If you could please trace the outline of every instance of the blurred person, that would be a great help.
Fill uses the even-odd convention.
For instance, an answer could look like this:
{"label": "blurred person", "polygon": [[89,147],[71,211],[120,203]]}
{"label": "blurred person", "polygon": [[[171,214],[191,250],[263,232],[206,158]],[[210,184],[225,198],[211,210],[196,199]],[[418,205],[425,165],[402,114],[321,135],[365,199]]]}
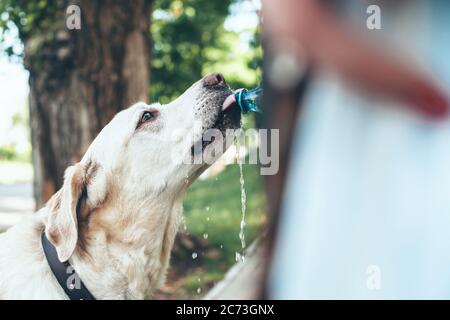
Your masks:
{"label": "blurred person", "polygon": [[[444,0],[422,1],[364,1],[268,0],[263,2],[263,24],[266,47],[274,59],[265,70],[268,83],[280,91],[292,90],[306,69],[313,76],[308,85],[293,137],[287,179],[281,203],[279,220],[269,278],[269,297],[290,299],[357,298],[369,299],[450,298],[450,233],[448,229],[450,225],[450,125],[447,119],[450,79],[450,37],[450,3]],[[377,4],[381,8],[382,30],[369,30],[366,26],[368,4]]]}

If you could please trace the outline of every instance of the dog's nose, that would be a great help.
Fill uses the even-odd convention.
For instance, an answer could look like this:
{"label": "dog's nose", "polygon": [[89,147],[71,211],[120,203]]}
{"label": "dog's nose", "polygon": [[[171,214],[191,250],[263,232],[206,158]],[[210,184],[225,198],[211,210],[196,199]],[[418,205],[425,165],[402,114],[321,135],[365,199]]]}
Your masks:
{"label": "dog's nose", "polygon": [[226,83],[224,78],[222,74],[218,73],[213,73],[206,75],[203,81],[205,87],[220,85],[225,85]]}

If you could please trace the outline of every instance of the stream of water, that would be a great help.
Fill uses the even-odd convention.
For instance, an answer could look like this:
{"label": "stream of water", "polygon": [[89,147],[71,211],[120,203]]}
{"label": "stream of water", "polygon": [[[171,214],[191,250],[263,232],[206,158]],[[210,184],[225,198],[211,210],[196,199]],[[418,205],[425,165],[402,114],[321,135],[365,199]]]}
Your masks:
{"label": "stream of water", "polygon": [[245,223],[246,213],[246,198],[245,183],[243,171],[243,164],[240,153],[241,145],[240,141],[240,137],[236,137],[236,154],[240,172],[240,176],[239,183],[240,181],[241,201],[241,212],[242,216],[241,217],[239,237],[240,241],[241,241],[242,253],[236,252],[236,261],[240,261],[243,262],[245,258],[244,251],[246,247],[245,234],[245,229],[246,221]]}

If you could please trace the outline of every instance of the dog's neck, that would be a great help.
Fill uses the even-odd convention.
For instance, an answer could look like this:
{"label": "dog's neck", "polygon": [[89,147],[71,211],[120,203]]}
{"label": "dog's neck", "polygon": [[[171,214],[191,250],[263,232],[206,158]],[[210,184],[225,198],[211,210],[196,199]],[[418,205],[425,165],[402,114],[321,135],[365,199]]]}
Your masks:
{"label": "dog's neck", "polygon": [[138,205],[126,208],[117,203],[92,212],[85,220],[80,221],[79,241],[77,248],[70,261],[76,271],[86,286],[97,299],[149,299],[154,291],[165,282],[165,274],[169,264],[170,254],[178,228],[178,224],[182,205],[182,195],[174,199],[160,199],[156,202],[151,200],[137,201]]}

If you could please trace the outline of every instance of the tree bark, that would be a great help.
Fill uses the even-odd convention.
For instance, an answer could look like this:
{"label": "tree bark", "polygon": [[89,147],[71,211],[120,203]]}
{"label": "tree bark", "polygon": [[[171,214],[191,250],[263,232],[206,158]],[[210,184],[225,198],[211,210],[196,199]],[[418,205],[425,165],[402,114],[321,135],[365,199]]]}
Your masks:
{"label": "tree bark", "polygon": [[60,19],[56,21],[51,33],[27,40],[25,44],[25,65],[30,73],[30,99],[29,103],[33,153],[33,163],[35,171],[34,188],[36,203],[39,208],[62,185],[63,175],[66,167],[80,160],[91,142],[102,128],[108,123],[117,112],[137,101],[147,101],[149,89],[150,41],[150,26],[151,0],[119,1],[82,0],[69,3],[79,5],[81,12],[81,30],[68,30],[65,24],[65,12],[69,2],[62,2]]}

